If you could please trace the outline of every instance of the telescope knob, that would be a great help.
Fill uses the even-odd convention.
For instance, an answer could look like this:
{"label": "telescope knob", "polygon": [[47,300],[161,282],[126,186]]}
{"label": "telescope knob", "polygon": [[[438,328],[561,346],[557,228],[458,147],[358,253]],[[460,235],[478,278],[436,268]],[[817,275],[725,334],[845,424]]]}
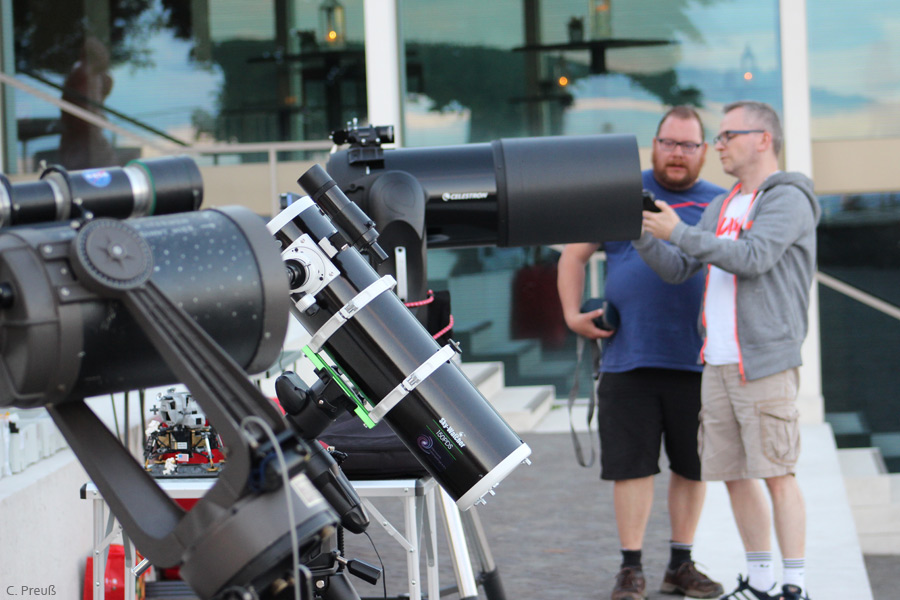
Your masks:
{"label": "telescope knob", "polygon": [[80,282],[92,291],[102,294],[113,292],[121,293],[141,286],[149,280],[153,271],[153,262],[152,251],[149,245],[134,228],[122,221],[104,218],[91,221],[83,226],[74,240],[70,250],[71,264]]}
{"label": "telescope knob", "polygon": [[283,409],[290,415],[297,415],[303,410],[309,400],[309,388],[301,378],[295,373],[291,371],[286,371],[276,379],[275,386],[276,395]]}

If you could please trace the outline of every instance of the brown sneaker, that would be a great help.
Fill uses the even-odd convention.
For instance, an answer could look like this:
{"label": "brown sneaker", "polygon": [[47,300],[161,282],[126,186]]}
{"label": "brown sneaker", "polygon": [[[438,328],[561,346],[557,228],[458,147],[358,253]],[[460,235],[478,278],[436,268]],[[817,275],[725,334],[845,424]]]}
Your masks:
{"label": "brown sneaker", "polygon": [[645,593],[646,584],[642,569],[634,567],[622,567],[616,577],[616,583],[611,596],[611,600],[643,600],[647,597]]}
{"label": "brown sneaker", "polygon": [[694,563],[689,561],[681,564],[677,569],[667,569],[660,591],[669,594],[680,594],[696,598],[719,598],[724,592],[722,585],[714,581],[697,569]]}

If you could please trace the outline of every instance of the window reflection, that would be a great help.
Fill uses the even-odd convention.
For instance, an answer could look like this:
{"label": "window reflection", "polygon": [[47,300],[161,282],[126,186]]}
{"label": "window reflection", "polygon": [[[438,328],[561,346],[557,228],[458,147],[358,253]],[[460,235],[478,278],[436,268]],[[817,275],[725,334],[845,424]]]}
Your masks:
{"label": "window reflection", "polygon": [[807,3],[809,30],[809,57],[813,139],[831,139],[895,137],[900,134],[900,62],[900,3],[863,0],[850,5],[836,0],[818,0]]}
{"label": "window reflection", "polygon": [[[407,142],[412,145],[444,136],[450,141],[467,132],[471,142],[521,135],[570,135],[600,133],[633,133],[643,140],[651,140],[661,111],[667,105],[686,103],[704,107],[714,121],[725,103],[749,97],[781,106],[780,65],[777,38],[777,2],[747,3],[734,0],[712,0],[703,3],[655,2],[648,0],[616,0],[594,4],[578,0],[532,3],[510,0],[467,4],[409,0],[402,5],[407,48],[422,58],[422,82],[413,105],[408,105]],[[454,130],[448,130],[448,120],[437,118],[451,102],[468,109],[468,122],[453,121]],[[593,33],[594,14],[588,14],[594,5],[603,7],[602,35]]]}
{"label": "window reflection", "polygon": [[[408,145],[442,145],[530,135],[609,133],[634,133],[647,144],[663,105],[686,102],[700,106],[712,123],[725,103],[748,97],[781,106],[778,18],[778,1],[706,0],[702,2],[659,2],[655,0],[587,0],[446,2],[435,0],[406,0],[401,3],[409,95],[406,107]],[[366,118],[363,0],[347,0],[324,7],[342,11],[342,44],[330,45],[319,38],[323,2],[276,3],[272,0],[218,0],[214,3],[173,0],[136,0],[126,3],[66,3],[19,0],[14,9],[14,48],[17,77],[57,96],[89,38],[98,39],[109,54],[108,77],[115,82],[96,114],[139,134],[159,139],[161,132],[183,142],[322,139],[354,117]],[[850,9],[836,0],[808,2],[812,130],[814,140],[900,136],[900,4],[861,0]],[[19,150],[39,158],[58,159],[63,124],[57,107],[16,91]],[[109,131],[92,132],[93,144],[119,146],[141,153],[141,145]],[[589,46],[599,40],[656,41],[656,45]]]}

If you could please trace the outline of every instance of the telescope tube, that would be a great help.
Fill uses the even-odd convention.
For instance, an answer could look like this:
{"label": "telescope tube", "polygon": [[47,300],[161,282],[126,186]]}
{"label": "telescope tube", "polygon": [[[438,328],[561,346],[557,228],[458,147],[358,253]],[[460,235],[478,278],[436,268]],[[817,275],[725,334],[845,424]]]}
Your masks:
{"label": "telescope tube", "polygon": [[636,138],[632,135],[588,135],[501,139],[493,142],[442,147],[385,149],[380,162],[357,160],[349,149],[331,154],[326,169],[342,189],[358,203],[353,183],[365,178],[369,180],[384,172],[401,171],[413,175],[425,189],[426,199],[425,219],[429,248],[480,246],[521,246],[636,239],[640,235],[642,182]]}
{"label": "telescope tube", "polygon": [[70,172],[59,166],[48,167],[36,182],[12,183],[0,173],[0,227],[58,221],[81,217],[88,212],[94,217],[129,218],[193,211],[197,210],[202,202],[203,186],[199,169],[191,157],[177,156],[133,161],[124,167],[99,168]]}
{"label": "telescope tube", "polygon": [[[8,291],[0,308],[0,406],[36,407],[69,399],[169,384],[176,379],[135,321],[118,301],[99,298],[81,286],[73,275],[68,251],[77,232],[66,224],[0,228],[0,287]],[[153,252],[153,281],[176,302],[246,371],[256,374],[275,363],[285,337],[289,315],[288,291],[283,261],[259,217],[241,206],[218,209],[128,220],[129,224],[147,241]]]}
{"label": "telescope tube", "polygon": [[[323,342],[323,347],[367,397],[374,407],[370,414],[383,413],[383,418],[404,444],[463,510],[467,510],[487,494],[532,452],[462,372],[393,292],[388,289],[370,299]],[[353,304],[363,304],[358,298],[382,280],[366,259],[352,246],[335,242],[337,232],[325,214],[307,197],[293,204],[270,222],[269,229],[287,251],[297,233],[309,236],[315,246],[335,249],[330,259],[340,273],[316,293],[314,309],[294,294],[293,314],[309,332],[320,332],[335,315]],[[426,375],[391,408],[379,407],[402,382],[408,382],[411,375],[437,356],[438,367]],[[314,167],[299,181],[305,189],[321,189],[321,179],[329,177],[318,167]]]}

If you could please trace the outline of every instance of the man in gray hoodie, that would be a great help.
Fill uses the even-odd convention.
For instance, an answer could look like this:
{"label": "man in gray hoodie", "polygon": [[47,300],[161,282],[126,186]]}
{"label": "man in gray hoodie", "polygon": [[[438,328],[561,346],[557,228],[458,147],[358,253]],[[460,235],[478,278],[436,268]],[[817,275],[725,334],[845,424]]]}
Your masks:
{"label": "man in gray hoodie", "polygon": [[[700,359],[704,364],[701,392],[699,447],[703,480],[725,480],[747,557],[748,577],[738,577],[738,588],[724,597],[745,600],[804,600],[805,504],[794,474],[800,446],[796,399],[801,361],[800,348],[807,331],[808,300],[816,261],[816,227],[821,211],[810,179],[802,174],[778,171],[778,156],[784,139],[777,115],[768,104],[746,101],[727,105],[715,143],[724,171],[739,180],[729,194],[719,196],[709,204],[697,225],[688,227],[665,203],[657,203],[661,213],[644,212],[644,234],[634,245],[642,257],[666,282],[679,283],[706,267],[706,286],[699,324],[704,341]],[[770,534],[772,516],[758,479],[763,479],[771,496],[776,534],[783,559],[783,587],[776,593]]]}

